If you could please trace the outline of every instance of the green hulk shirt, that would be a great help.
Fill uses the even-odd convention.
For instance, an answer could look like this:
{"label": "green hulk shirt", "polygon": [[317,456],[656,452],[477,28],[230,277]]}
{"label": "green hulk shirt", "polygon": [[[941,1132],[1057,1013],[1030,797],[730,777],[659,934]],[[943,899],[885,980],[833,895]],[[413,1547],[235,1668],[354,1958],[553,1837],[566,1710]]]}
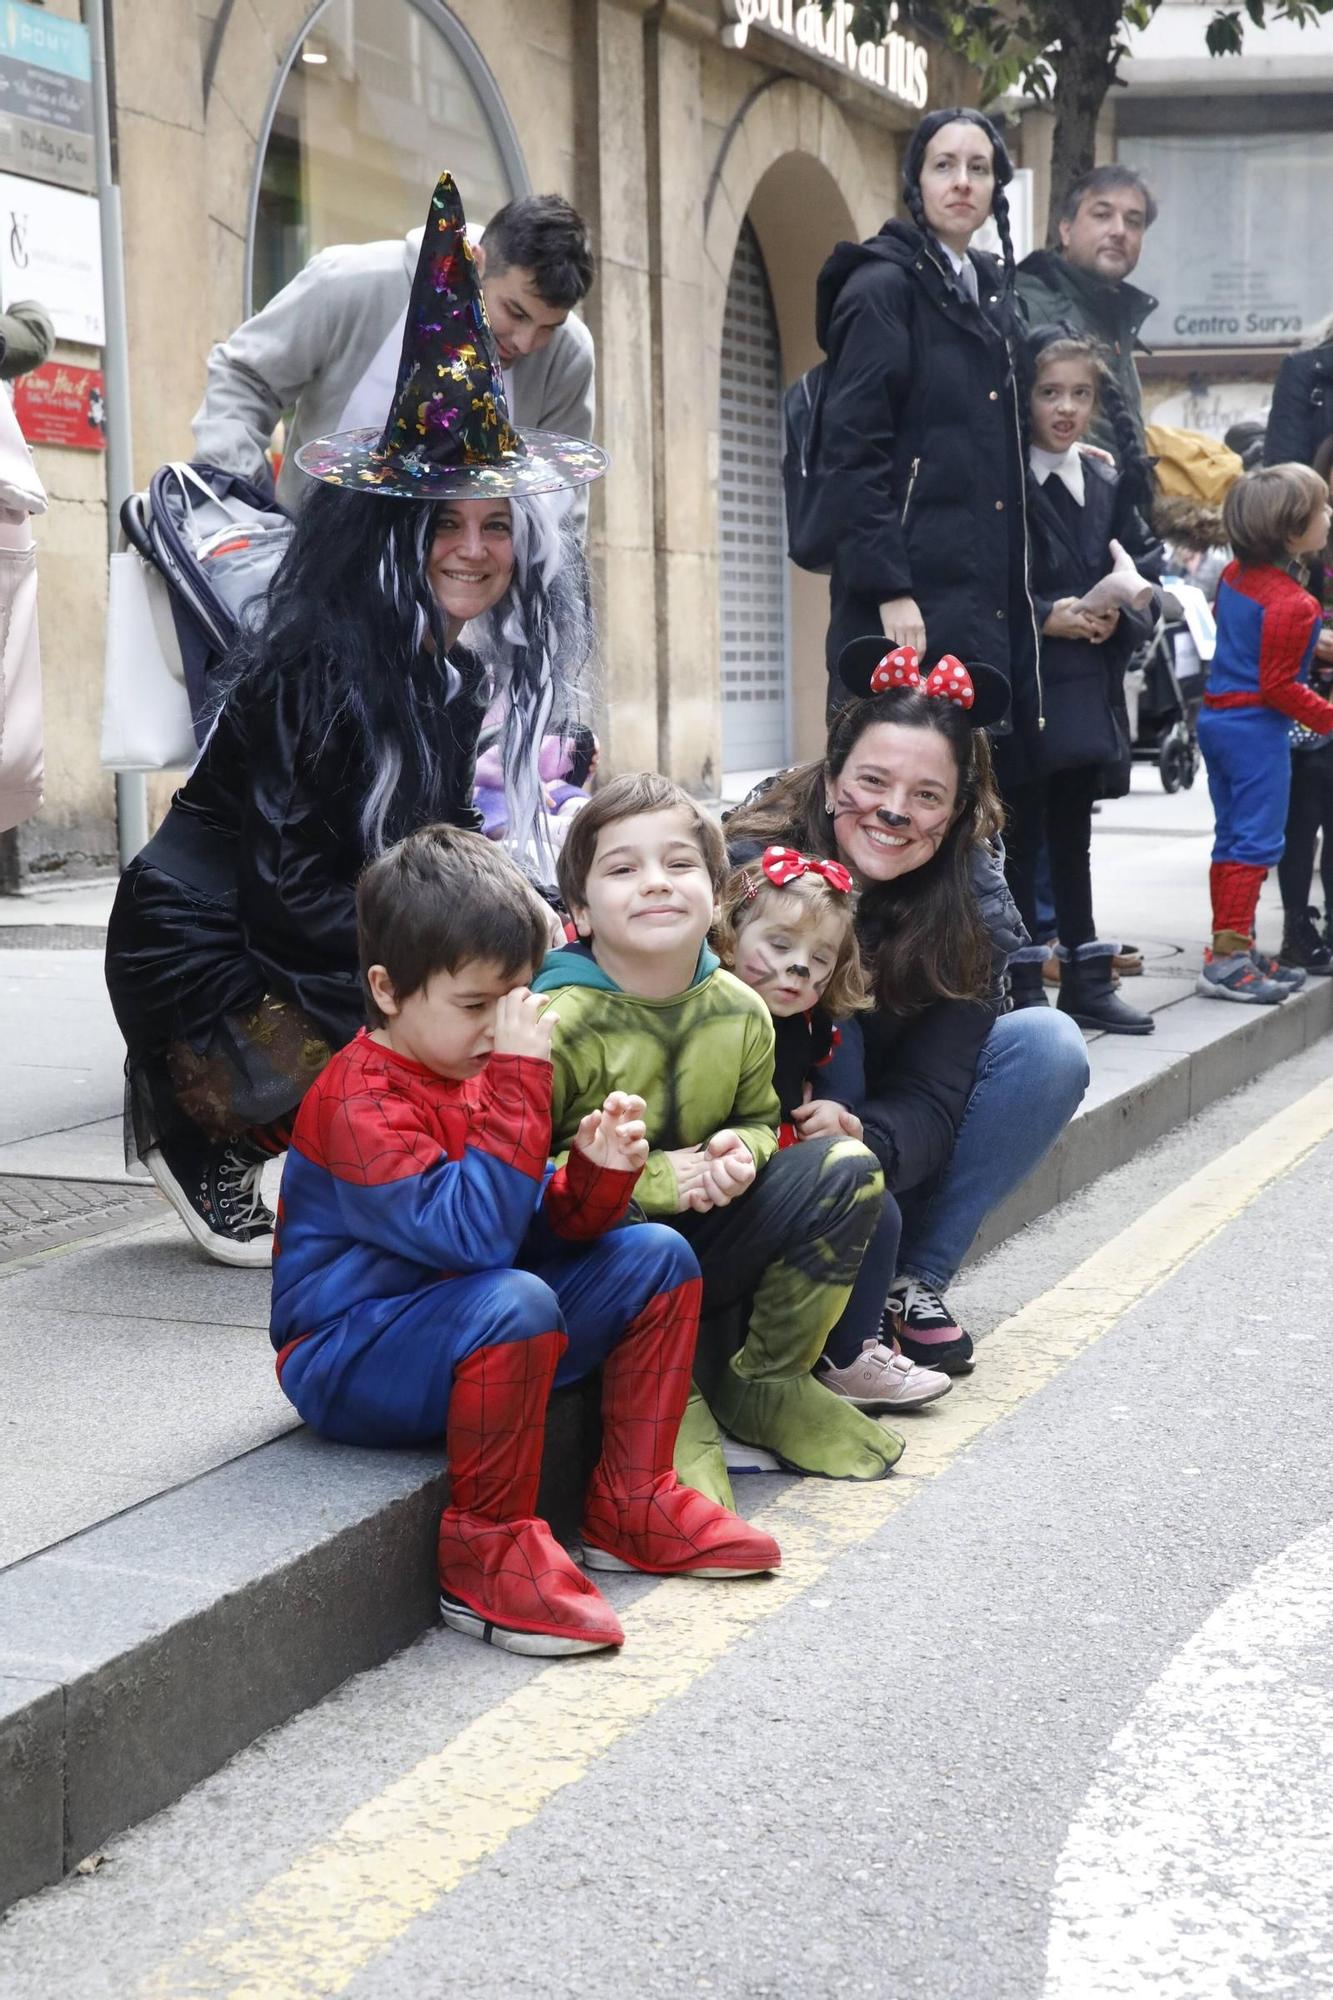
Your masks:
{"label": "green hulk shirt", "polygon": [[651,999],[624,992],[607,975],[584,944],[551,952],[532,986],[537,993],[558,995],[557,1022],[553,1038],[552,1147],[557,1156],[565,1155],[582,1118],[618,1089],[644,1098],[650,1154],[635,1191],[635,1203],[648,1218],[677,1213],[678,1187],[667,1151],[705,1143],[723,1127],[735,1131],[751,1151],[758,1169],[776,1152],[779,1105],[774,1085],[774,1029],[764,1001],[725,969],[705,945],[690,987],[669,999]]}

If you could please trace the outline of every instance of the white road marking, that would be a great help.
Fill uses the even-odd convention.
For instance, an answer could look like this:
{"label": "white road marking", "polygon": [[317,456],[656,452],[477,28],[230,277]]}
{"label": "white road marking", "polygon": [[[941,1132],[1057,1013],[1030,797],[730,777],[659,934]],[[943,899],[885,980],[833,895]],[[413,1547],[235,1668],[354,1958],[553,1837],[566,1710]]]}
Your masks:
{"label": "white road marking", "polygon": [[1068,1838],[1055,1875],[1044,2000],[1310,2000],[1333,1992],[1333,1522],[1284,1550],[1224,1601],[1176,1656],[1114,1740]]}

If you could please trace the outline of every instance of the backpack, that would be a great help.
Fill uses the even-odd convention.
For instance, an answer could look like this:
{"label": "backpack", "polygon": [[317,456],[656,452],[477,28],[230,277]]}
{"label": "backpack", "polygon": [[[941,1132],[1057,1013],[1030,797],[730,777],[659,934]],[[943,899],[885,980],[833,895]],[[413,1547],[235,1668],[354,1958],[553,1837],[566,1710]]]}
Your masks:
{"label": "backpack", "polygon": [[828,510],[822,503],[818,465],[821,418],[827,382],[827,362],[819,362],[805,373],[783,394],[783,473],[789,557],[798,567],[826,575],[831,569],[834,549],[827,530]]}

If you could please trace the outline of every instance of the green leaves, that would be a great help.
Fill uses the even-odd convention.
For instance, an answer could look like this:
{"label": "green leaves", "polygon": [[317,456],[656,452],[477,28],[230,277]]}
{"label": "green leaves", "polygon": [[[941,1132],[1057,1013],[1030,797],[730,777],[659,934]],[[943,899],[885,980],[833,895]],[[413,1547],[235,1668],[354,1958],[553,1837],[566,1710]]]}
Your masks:
{"label": "green leaves", "polygon": [[[1117,59],[1128,52],[1122,30],[1146,28],[1163,0],[1125,0],[1117,7],[1086,4],[1084,0],[907,0],[899,0],[897,18],[937,36],[979,69],[986,102],[1019,83],[1041,96],[1050,96],[1050,71],[1058,69],[1062,58],[1075,52]],[[1238,4],[1220,5],[1206,27],[1206,45],[1213,56],[1235,55],[1242,50],[1246,23],[1258,28],[1279,19],[1303,26],[1333,12],[1333,0],[1238,0]],[[857,39],[877,38],[889,30],[893,0],[854,0],[851,28]],[[819,0],[825,14],[829,13],[836,0]]]}

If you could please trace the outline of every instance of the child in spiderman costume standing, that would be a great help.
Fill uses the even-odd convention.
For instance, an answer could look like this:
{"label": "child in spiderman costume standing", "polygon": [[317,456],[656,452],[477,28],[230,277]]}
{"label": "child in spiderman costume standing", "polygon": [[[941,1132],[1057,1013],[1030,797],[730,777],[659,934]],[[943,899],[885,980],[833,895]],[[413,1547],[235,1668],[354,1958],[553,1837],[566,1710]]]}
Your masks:
{"label": "child in spiderman costume standing", "polygon": [[1198,728],[1216,822],[1211,872],[1212,936],[1197,987],[1207,997],[1253,1004],[1280,1004],[1306,977],[1254,948],[1258,896],[1269,868],[1282,859],[1291,779],[1290,729],[1293,722],[1322,736],[1333,732],[1333,706],[1307,685],[1321,621],[1321,605],[1296,581],[1291,568],[1326,545],[1330,523],[1328,487],[1309,467],[1293,463],[1264,467],[1243,476],[1227,493],[1222,521],[1236,558],[1222,575],[1216,600],[1217,646]]}
{"label": "child in spiderman costume standing", "polygon": [[602,1368],[603,1451],[586,1493],[581,1535],[587,1568],[732,1578],[777,1567],[778,1546],[717,1503],[678,1484],[671,1462],[694,1359],[701,1282],[694,1252],[674,1230],[655,1224],[619,1229],[647,1155],[642,1100],[617,1089],[581,1121],[565,1166],[551,1171],[552,1016],[527,988],[548,941],[549,914],[508,857],[480,835],[435,825],[412,835],[371,864],[357,889],[361,963],[371,1024],[334,1058],[302,1101],[284,1173],[274,1266],[271,1332],[282,1389],[312,1428],[337,1441],[378,1446],[445,1440],[451,1488],[439,1533],[440,1606],[446,1624],[518,1653],[562,1655],[621,1645],[624,1635],[612,1608],[534,1513],[550,1390]]}

